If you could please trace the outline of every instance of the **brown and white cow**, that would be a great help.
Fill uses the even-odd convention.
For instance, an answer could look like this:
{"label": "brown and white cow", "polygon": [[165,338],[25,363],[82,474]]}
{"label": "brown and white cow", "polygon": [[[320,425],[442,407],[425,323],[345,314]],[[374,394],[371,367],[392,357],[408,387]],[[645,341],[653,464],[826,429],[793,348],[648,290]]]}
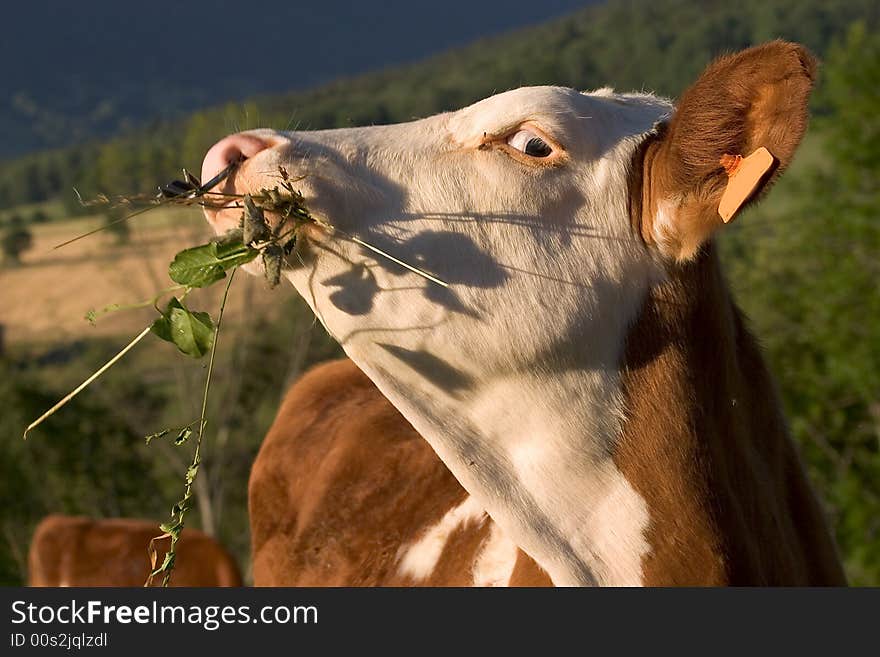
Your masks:
{"label": "brown and white cow", "polygon": [[[275,184],[279,165],[299,177],[310,207],[336,231],[310,227],[285,273],[353,362],[330,363],[311,372],[291,390],[252,469],[250,496],[255,584],[366,584],[493,585],[843,584],[842,570],[821,511],[786,429],[776,391],[757,346],[725,283],[711,239],[735,158],[766,147],[775,160],[758,185],[765,189],[789,163],[804,132],[816,64],[799,45],[776,41],[716,60],[674,106],[652,95],[535,87],[503,92],[466,108],[411,123],[313,132],[248,131],[222,139],[206,155],[202,177],[209,178],[235,160],[245,159],[222,191],[243,193]],[[442,287],[361,247],[351,235],[437,277],[449,285]],[[240,209],[208,210],[208,219],[219,234],[239,224]]]}
{"label": "brown and white cow", "polygon": [[[43,519],[36,528],[28,553],[29,586],[113,586],[126,587],[143,586],[150,570],[147,552],[150,540],[159,533],[155,522],[128,518],[95,519],[77,516],[51,515]],[[176,548],[177,559],[170,586],[236,587],[242,585],[241,575],[234,559],[228,551],[213,538],[196,529],[185,529]],[[160,553],[167,545],[159,543]],[[155,584],[161,584],[161,577]]]}

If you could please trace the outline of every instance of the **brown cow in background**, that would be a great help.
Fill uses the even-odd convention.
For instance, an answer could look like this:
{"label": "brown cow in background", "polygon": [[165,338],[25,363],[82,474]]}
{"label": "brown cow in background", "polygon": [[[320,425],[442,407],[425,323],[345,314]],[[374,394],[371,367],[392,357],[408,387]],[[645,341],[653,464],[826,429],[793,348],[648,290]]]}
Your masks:
{"label": "brown cow in background", "polygon": [[[159,534],[156,522],[126,518],[98,519],[58,515],[49,515],[36,528],[28,553],[29,586],[143,586],[149,573],[148,546],[151,539]],[[171,586],[233,587],[243,585],[240,572],[232,555],[214,539],[201,531],[185,529],[178,544],[176,565],[170,582]],[[167,540],[159,544],[160,556],[167,547]],[[156,585],[161,584],[161,578],[157,578]]]}

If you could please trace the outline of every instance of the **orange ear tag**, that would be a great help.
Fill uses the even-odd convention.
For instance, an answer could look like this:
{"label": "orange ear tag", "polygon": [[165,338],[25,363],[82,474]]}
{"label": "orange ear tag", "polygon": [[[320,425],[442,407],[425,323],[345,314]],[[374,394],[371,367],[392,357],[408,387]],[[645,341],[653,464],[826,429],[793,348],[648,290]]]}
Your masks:
{"label": "orange ear tag", "polygon": [[723,193],[718,210],[721,217],[725,223],[730,222],[736,213],[755,191],[763,177],[773,164],[775,159],[765,147],[761,147],[745,158],[739,155],[730,155],[726,154],[721,158],[720,163],[725,169],[729,176],[729,182]]}

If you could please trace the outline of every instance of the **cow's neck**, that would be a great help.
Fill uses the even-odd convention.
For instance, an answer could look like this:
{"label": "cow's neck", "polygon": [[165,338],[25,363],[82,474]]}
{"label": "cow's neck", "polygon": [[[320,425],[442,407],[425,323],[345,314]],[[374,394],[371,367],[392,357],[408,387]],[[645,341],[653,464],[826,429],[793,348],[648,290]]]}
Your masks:
{"label": "cow's neck", "polygon": [[842,571],[822,513],[789,436],[774,385],[755,342],[728,291],[711,245],[692,263],[670,271],[667,281],[650,289],[638,319],[629,331],[621,378],[627,417],[614,454],[614,462],[647,506],[650,522],[645,538],[650,546],[642,562],[643,583],[652,585],[793,584],[843,584]]}
{"label": "cow's neck", "polygon": [[[756,455],[751,428],[755,400],[768,410],[765,424],[768,435],[760,438],[774,443],[786,436],[771,384],[750,336],[746,333],[723,280],[713,248],[709,247],[692,263],[670,270],[666,281],[648,290],[641,312],[629,331],[622,360],[621,381],[627,416],[613,456],[616,465],[645,502],[652,520],[644,538],[651,546],[641,564],[644,584],[722,584],[728,582],[727,531],[748,533],[748,528],[721,528],[717,522],[719,505],[727,505],[730,497],[740,495],[739,486],[749,487],[748,479],[749,455]],[[742,477],[736,483],[727,478],[728,471],[716,476],[727,464]],[[743,349],[753,349],[745,363]],[[745,387],[744,375],[751,379]]]}
{"label": "cow's neck", "polygon": [[549,349],[545,359],[536,365],[481,377],[466,391],[446,391],[379,353],[362,354],[353,349],[349,354],[435,450],[461,484],[483,506],[508,537],[535,559],[558,585],[636,585],[642,583],[642,561],[651,548],[646,539],[650,518],[646,503],[616,465],[614,457],[625,414],[621,369],[627,329],[638,314],[645,287],[603,300],[607,312],[591,312],[567,334],[565,343]]}
{"label": "cow's neck", "polygon": [[[753,342],[730,299],[711,248],[694,263],[671,273],[667,281],[648,289],[637,313],[627,321],[619,353],[606,349],[608,361],[596,360],[588,367],[519,372],[482,383],[464,400],[388,371],[373,359],[354,359],[431,445],[463,486],[484,507],[505,533],[547,571],[555,585],[621,585],[763,581],[778,575],[788,582],[806,578],[805,573],[786,573],[800,563],[781,548],[776,556],[755,548],[750,536],[794,544],[804,540],[796,525],[804,523],[805,531],[825,532],[823,521],[789,442],[771,382]],[[823,559],[836,568],[833,545],[821,536]]]}

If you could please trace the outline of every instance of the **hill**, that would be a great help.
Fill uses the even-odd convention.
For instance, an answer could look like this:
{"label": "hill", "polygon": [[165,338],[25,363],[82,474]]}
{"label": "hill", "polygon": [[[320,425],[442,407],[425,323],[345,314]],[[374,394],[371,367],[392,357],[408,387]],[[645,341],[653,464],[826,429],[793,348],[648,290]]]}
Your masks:
{"label": "hill", "polygon": [[35,0],[5,3],[2,13],[5,29],[0,45],[0,74],[5,92],[0,97],[0,158],[79,143],[90,138],[106,138],[150,121],[167,120],[216,103],[287,89],[305,89],[344,75],[352,75],[417,59],[470,42],[480,36],[499,33],[573,11],[588,4],[582,0],[504,0],[480,3],[452,0],[437,4],[387,0],[381,3],[355,3],[348,0],[325,0],[317,4],[285,0],[252,0],[245,4],[231,0],[213,0],[209,3],[183,3],[172,0],[151,0],[147,3],[98,0],[74,3],[63,0]]}
{"label": "hill", "polygon": [[59,195],[68,202],[68,212],[77,210],[70,189],[75,186],[86,194],[108,191],[123,193],[147,190],[177,174],[182,165],[197,170],[204,150],[218,138],[238,128],[263,127],[316,129],[342,126],[396,122],[457,108],[500,90],[530,84],[558,84],[579,88],[593,88],[610,84],[621,89],[648,89],[675,97],[713,55],[779,36],[804,43],[821,55],[854,19],[864,19],[869,27],[878,24],[880,6],[873,0],[745,0],[736,4],[718,0],[695,3],[683,0],[620,0],[593,6],[544,25],[485,40],[409,66],[338,81],[307,91],[266,96],[190,114],[186,119],[153,125],[107,142],[42,153],[0,165],[0,207],[45,200]]}

